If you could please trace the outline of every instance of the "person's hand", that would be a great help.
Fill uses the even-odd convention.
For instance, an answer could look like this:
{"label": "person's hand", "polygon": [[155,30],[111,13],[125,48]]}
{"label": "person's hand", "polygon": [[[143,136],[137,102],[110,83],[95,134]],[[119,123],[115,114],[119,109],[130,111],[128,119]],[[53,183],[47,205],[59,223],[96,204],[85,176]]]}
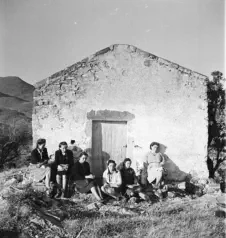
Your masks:
{"label": "person's hand", "polygon": [[95,177],[95,175],[91,174],[90,173],[91,179],[94,179]]}
{"label": "person's hand", "polygon": [[95,175],[91,174],[89,175],[87,175],[86,178],[89,179],[94,179],[95,177]]}
{"label": "person's hand", "polygon": [[116,188],[120,187],[119,186],[118,184],[114,183],[110,183],[110,186]]}
{"label": "person's hand", "polygon": [[58,165],[57,170],[59,171],[63,171],[63,167],[60,165]]}
{"label": "person's hand", "polygon": [[40,168],[41,166],[41,164],[39,163],[35,165],[37,166],[35,167]]}
{"label": "person's hand", "polygon": [[67,164],[66,164],[62,165],[62,166],[65,171],[68,170],[69,165]]}
{"label": "person's hand", "polygon": [[40,167],[44,169],[45,167],[45,165],[43,165]]}
{"label": "person's hand", "polygon": [[132,189],[134,186],[135,185],[127,185],[128,188]]}

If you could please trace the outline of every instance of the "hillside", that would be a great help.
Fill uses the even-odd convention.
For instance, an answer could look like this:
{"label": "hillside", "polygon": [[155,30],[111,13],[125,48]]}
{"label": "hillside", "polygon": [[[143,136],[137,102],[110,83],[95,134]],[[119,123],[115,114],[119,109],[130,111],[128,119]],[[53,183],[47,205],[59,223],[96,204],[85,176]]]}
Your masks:
{"label": "hillside", "polygon": [[11,77],[0,77],[0,108],[3,108],[13,110],[20,112],[24,114],[28,117],[31,118],[32,112],[32,108],[33,96],[34,86],[31,85],[25,82],[18,77],[13,77],[9,76]]}
{"label": "hillside", "polygon": [[16,110],[16,111],[24,113],[24,114],[30,118],[31,118],[32,114],[32,102],[29,102],[19,98],[10,96],[5,94],[0,93],[0,108],[4,108],[12,110]]}
{"label": "hillside", "polygon": [[[17,77],[0,77],[0,148],[8,141],[15,140],[19,138],[25,134],[27,138],[31,138],[32,130],[32,118],[31,120],[32,115],[33,95],[34,87]],[[28,146],[32,143],[29,141],[27,145]],[[0,151],[0,159],[1,157],[1,149]]]}
{"label": "hillside", "polygon": [[21,79],[19,77],[9,76],[7,77],[0,77],[0,92],[6,94],[10,96],[16,97],[29,102],[33,100],[33,96],[34,86],[31,85],[25,82]]}

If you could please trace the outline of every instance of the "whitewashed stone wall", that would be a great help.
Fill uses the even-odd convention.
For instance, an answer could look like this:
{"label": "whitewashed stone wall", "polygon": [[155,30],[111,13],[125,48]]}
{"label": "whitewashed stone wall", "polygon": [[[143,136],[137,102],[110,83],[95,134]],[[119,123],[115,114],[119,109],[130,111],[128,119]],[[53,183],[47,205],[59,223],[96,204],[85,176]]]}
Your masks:
{"label": "whitewashed stone wall", "polygon": [[75,139],[77,143],[82,149],[91,148],[92,121],[87,116],[91,111],[105,113],[104,110],[122,112],[126,111],[134,115],[134,119],[128,123],[128,156],[132,158],[134,167],[137,162],[141,162],[145,154],[149,149],[149,145],[153,140],[162,144],[161,149],[168,157],[166,167],[170,170],[169,179],[183,179],[184,175],[180,170],[187,173],[195,170],[201,176],[207,176],[206,158],[207,152],[207,122],[206,76],[197,73],[129,45],[113,45],[37,83],[34,95],[33,122],[33,136],[34,142],[41,137],[46,138],[49,152],[53,153],[58,147],[59,141]]}

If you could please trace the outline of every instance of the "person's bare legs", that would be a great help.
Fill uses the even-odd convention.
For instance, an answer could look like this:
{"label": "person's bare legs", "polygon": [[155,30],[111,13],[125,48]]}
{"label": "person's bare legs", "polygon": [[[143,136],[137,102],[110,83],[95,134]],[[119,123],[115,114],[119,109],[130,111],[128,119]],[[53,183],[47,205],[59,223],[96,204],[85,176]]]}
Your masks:
{"label": "person's bare legs", "polygon": [[103,199],[102,193],[100,188],[97,184],[96,188],[100,198]]}
{"label": "person's bare legs", "polygon": [[62,175],[62,191],[61,198],[65,198],[65,195],[67,183],[67,176],[66,175]]}
{"label": "person's bare legs", "polygon": [[117,200],[117,197],[111,194],[110,192],[106,191],[106,190],[105,186],[102,186],[101,189],[103,192],[105,194]]}
{"label": "person's bare legs", "polygon": [[61,175],[56,175],[57,189],[57,195],[56,193],[55,198],[59,198],[59,197],[61,193],[62,184],[61,186],[62,183],[61,182],[62,178]]}
{"label": "person's bare legs", "polygon": [[66,190],[67,182],[67,176],[66,175],[62,175],[62,188],[64,192]]}
{"label": "person's bare legs", "polygon": [[161,180],[162,182],[163,173],[161,172],[159,172],[159,174],[156,178],[156,182],[155,183],[156,187],[159,187]]}
{"label": "person's bare legs", "polygon": [[100,196],[98,194],[95,187],[92,187],[91,190],[92,193],[98,201],[102,200]]}
{"label": "person's bare legs", "polygon": [[50,189],[50,181],[51,173],[51,169],[48,167],[45,177],[45,185],[47,189]]}
{"label": "person's bare legs", "polygon": [[62,183],[61,176],[60,175],[56,175],[56,179],[58,188],[62,189],[60,188],[62,188],[62,184],[61,181]]}

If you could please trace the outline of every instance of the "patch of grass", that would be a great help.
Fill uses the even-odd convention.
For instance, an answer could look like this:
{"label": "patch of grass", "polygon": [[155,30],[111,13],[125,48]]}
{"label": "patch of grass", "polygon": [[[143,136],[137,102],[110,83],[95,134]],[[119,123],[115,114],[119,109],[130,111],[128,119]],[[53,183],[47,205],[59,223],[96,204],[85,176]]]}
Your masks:
{"label": "patch of grass", "polygon": [[[202,237],[225,237],[225,225],[224,218],[219,218],[215,216],[216,206],[212,201],[207,201],[201,198],[190,201],[171,202],[169,201],[161,203],[157,203],[147,208],[144,215],[129,217],[131,216],[123,217],[117,216],[111,217],[112,216],[102,217],[95,217],[87,219],[84,219],[82,223],[79,219],[73,221],[69,220],[66,221],[65,226],[75,235],[82,231],[80,238],[86,238],[90,237],[95,238],[108,238],[112,237],[123,238],[152,237],[159,238],[166,237],[173,238],[177,237],[180,238],[187,237],[191,238]],[[141,208],[142,204],[140,204]]]}
{"label": "patch of grass", "polygon": [[[46,224],[41,227],[42,224],[31,224],[28,216],[18,216],[18,208],[29,204],[35,196],[36,201],[42,198],[43,194],[29,189],[20,194],[13,195],[8,198],[9,208],[6,212],[0,213],[0,227],[6,231],[19,232],[28,227],[32,229],[32,238],[41,231],[43,236],[49,238],[57,236],[70,238],[79,236],[79,238],[108,238],[112,237],[123,238],[151,237],[158,238],[166,237],[179,238],[187,237],[191,238],[202,237],[207,237],[222,238],[226,236],[225,231],[225,218],[215,216],[215,213],[218,209],[214,197],[210,198],[204,196],[193,200],[188,197],[181,198],[169,199],[163,202],[158,202],[153,204],[145,202],[137,204],[133,204],[134,211],[137,210],[139,215],[128,215],[122,214],[112,211],[103,212],[95,210],[88,210],[87,205],[94,201],[92,196],[80,197],[76,195],[74,202],[72,200],[64,200],[54,201],[51,210],[58,208],[66,214],[65,219],[62,223],[64,228],[65,233],[60,233],[64,231],[57,230],[50,222],[43,222]],[[67,236],[63,236],[59,234],[67,234]],[[120,208],[124,208],[123,203]],[[130,206],[126,204],[127,209]]]}

